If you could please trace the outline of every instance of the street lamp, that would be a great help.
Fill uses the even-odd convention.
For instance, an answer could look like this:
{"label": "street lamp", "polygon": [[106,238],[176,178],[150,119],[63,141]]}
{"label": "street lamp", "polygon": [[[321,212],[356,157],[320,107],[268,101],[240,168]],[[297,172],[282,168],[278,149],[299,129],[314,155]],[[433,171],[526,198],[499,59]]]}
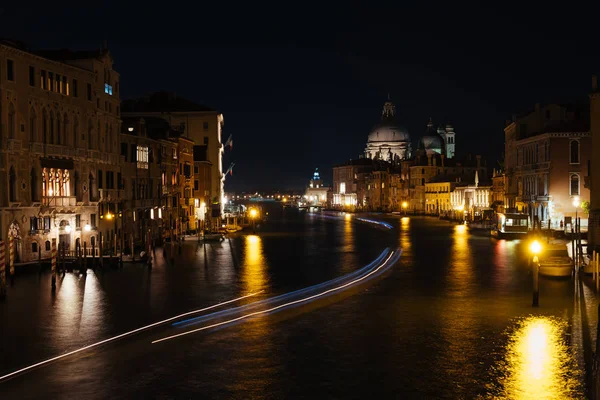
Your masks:
{"label": "street lamp", "polygon": [[408,203],[405,201],[402,202],[402,207],[404,211],[405,216],[406,214],[406,210],[408,206]]}
{"label": "street lamp", "polygon": [[256,209],[255,208],[251,208],[249,211],[250,217],[252,219],[253,225],[253,232],[256,233],[255,221],[258,213]]}
{"label": "street lamp", "polygon": [[535,308],[539,306],[539,269],[540,265],[538,256],[542,249],[541,243],[535,240],[530,243],[529,249],[533,256],[532,264],[533,272],[533,300],[532,304]]}

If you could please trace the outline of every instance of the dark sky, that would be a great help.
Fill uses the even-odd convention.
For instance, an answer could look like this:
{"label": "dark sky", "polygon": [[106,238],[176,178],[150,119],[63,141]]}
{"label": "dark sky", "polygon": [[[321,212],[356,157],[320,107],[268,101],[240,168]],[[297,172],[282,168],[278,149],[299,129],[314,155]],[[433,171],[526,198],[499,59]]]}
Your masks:
{"label": "dark sky", "polygon": [[571,2],[514,3],[495,2],[491,5],[461,5],[456,2],[317,2],[232,2],[224,1],[181,3],[170,1],[152,9],[152,3],[104,2],[97,9],[82,2],[47,3],[36,16],[30,3],[24,2],[22,9],[0,8],[0,36],[21,39],[36,48],[98,48],[106,38],[121,76],[122,98],[128,98],[166,89],[224,112],[225,135],[234,134],[233,152],[226,154],[226,164],[235,161],[234,175],[227,178],[226,190],[291,188],[304,186],[317,166],[330,182],[332,165],[357,156],[363,151],[369,131],[378,120],[388,92],[396,105],[399,122],[409,130],[415,145],[431,116],[436,124],[451,122],[457,133],[457,153],[483,154],[493,166],[503,150],[503,129],[506,118],[532,108],[534,104],[587,96],[592,74],[600,71],[600,10]]}

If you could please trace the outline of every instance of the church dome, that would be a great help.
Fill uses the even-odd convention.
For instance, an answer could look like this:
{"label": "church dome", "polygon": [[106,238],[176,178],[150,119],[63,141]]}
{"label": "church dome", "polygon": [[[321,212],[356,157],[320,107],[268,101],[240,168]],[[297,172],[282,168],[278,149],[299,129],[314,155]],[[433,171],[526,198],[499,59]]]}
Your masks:
{"label": "church dome", "polygon": [[368,137],[368,141],[365,150],[365,154],[367,158],[383,160],[393,162],[410,158],[412,152],[411,147],[410,137],[406,129],[397,124],[395,117],[395,107],[388,97],[388,101],[385,102],[380,122],[373,128]]}
{"label": "church dome", "polygon": [[374,127],[368,137],[368,142],[410,142],[410,137],[408,132],[405,128],[398,125],[395,119],[395,106],[388,100],[384,105],[381,121]]}
{"label": "church dome", "polygon": [[368,137],[368,142],[395,142],[399,141],[406,142],[410,141],[410,137],[406,129],[397,125],[393,124],[378,124],[372,130]]}
{"label": "church dome", "polygon": [[428,124],[426,132],[419,142],[419,148],[425,150],[429,152],[434,152],[442,154],[444,143],[443,139],[433,126],[433,121],[432,123],[431,118]]}

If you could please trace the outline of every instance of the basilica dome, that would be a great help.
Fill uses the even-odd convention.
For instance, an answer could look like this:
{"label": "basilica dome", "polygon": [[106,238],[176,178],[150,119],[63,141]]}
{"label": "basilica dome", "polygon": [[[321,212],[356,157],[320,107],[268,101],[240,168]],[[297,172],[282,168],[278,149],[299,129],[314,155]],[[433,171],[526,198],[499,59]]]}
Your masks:
{"label": "basilica dome", "polygon": [[435,129],[431,120],[431,118],[428,124],[426,132],[420,140],[419,143],[418,148],[425,151],[428,154],[434,153],[443,154],[444,145],[444,141],[442,137]]}
{"label": "basilica dome", "polygon": [[391,162],[409,158],[411,151],[410,137],[406,129],[402,127],[396,122],[395,113],[395,107],[389,99],[385,102],[380,122],[373,128],[368,137],[368,141],[365,151],[366,157],[374,159],[380,159]]}

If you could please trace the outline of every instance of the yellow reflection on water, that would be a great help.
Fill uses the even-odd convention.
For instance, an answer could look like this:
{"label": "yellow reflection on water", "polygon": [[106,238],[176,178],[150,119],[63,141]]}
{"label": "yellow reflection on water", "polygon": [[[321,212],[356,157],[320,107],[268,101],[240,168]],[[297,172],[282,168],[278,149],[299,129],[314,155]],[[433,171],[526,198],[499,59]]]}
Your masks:
{"label": "yellow reflection on water", "polygon": [[247,292],[255,292],[264,289],[266,281],[266,276],[265,272],[266,268],[263,250],[263,246],[261,237],[257,235],[247,235],[245,238],[245,252],[244,267],[242,277]]}
{"label": "yellow reflection on water", "polygon": [[468,226],[464,225],[455,225],[452,236],[453,241],[450,262],[450,269],[447,277],[448,281],[448,287],[452,296],[465,297],[473,288],[474,280],[474,275],[473,271],[475,267],[469,242]]}
{"label": "yellow reflection on water", "polygon": [[583,391],[581,381],[583,377],[578,370],[576,361],[565,340],[565,333],[568,326],[565,322],[545,317],[529,317],[520,323],[508,339],[506,360],[500,372],[505,374],[502,397],[518,399],[561,399],[582,397]]}

